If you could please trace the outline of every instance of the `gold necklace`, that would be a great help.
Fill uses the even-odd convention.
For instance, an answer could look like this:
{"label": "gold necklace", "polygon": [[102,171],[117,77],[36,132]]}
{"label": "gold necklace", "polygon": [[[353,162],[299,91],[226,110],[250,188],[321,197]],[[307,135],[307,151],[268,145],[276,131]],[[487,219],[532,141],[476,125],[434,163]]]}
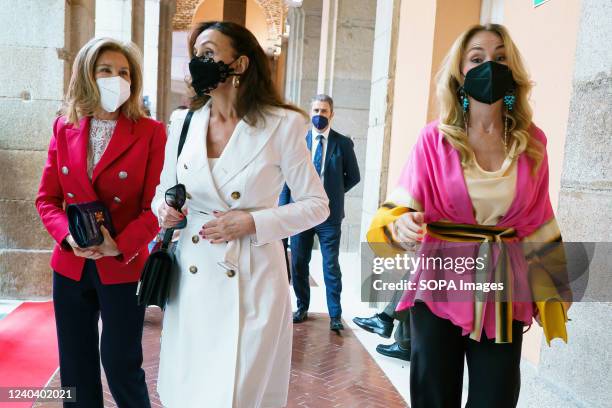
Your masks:
{"label": "gold necklace", "polygon": [[[508,154],[508,115],[504,115],[504,132],[503,139],[505,156],[509,155]],[[463,112],[464,123],[465,127],[466,139],[468,136],[468,125],[469,127],[468,118],[466,112]]]}

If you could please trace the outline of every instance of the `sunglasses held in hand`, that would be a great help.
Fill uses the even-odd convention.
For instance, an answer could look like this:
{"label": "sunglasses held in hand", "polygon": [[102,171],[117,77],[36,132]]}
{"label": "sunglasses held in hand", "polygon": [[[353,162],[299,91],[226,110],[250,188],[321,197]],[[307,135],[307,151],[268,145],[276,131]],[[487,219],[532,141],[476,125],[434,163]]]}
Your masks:
{"label": "sunglasses held in hand", "polygon": [[[182,214],[181,210],[185,203],[187,195],[185,186],[182,184],[177,184],[166,191],[165,196],[165,200],[166,204],[176,210]],[[187,223],[187,219],[183,217],[183,220],[172,229],[180,229],[185,228]]]}

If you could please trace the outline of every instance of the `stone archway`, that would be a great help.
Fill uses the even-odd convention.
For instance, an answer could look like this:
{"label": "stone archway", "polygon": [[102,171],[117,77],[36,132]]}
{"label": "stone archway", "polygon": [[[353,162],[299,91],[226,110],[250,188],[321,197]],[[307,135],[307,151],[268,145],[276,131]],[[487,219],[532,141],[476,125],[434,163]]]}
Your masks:
{"label": "stone archway", "polygon": [[280,44],[281,38],[283,31],[283,21],[287,11],[287,7],[282,0],[253,0],[263,9],[266,19],[267,26],[268,28],[269,38],[275,40],[277,44]]}
{"label": "stone archway", "polygon": [[[177,3],[177,11],[174,18],[173,24],[174,30],[180,30],[184,31],[188,30],[191,24],[204,19],[211,20],[220,20],[227,19],[223,12],[223,7],[226,0],[179,0]],[[247,0],[245,3],[245,9],[251,3],[259,7],[263,14],[265,21],[267,34],[265,38],[258,34],[258,39],[266,52],[273,53],[274,46],[281,46],[281,38],[283,31],[283,20],[287,10],[287,7],[282,0]],[[245,25],[250,29],[248,20]]]}

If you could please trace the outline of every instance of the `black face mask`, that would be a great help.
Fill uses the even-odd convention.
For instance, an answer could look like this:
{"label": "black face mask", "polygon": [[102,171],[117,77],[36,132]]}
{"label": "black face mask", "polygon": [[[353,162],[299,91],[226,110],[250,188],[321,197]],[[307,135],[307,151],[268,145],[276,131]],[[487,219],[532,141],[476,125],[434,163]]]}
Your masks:
{"label": "black face mask", "polygon": [[511,70],[505,65],[497,63],[493,61],[488,61],[473,68],[467,72],[463,86],[464,91],[476,100],[483,103],[492,104],[499,100],[509,91],[514,89],[515,83],[513,79]]}
{"label": "black face mask", "polygon": [[212,58],[205,56],[203,57],[194,57],[189,64],[189,69],[192,80],[191,84],[198,96],[203,96],[216,88],[221,83],[225,82],[228,76],[235,75],[240,75],[234,73],[234,69],[229,67],[236,59],[229,64],[227,64],[222,61],[215,62]]}

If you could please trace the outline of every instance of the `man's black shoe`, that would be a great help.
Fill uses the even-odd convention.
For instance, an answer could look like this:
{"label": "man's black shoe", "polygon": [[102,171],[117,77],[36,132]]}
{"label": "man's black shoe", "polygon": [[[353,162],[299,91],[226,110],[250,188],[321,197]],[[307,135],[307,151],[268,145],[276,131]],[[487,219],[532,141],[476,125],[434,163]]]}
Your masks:
{"label": "man's black shoe", "polygon": [[308,315],[307,310],[303,310],[299,309],[293,313],[293,323],[300,323],[305,321],[306,319],[307,321]]}
{"label": "man's black shoe", "polygon": [[375,333],[385,338],[390,338],[393,330],[394,326],[393,322],[388,322],[381,319],[379,314],[375,314],[373,317],[367,318],[356,317],[352,319],[356,325],[365,330],[372,333]]}
{"label": "man's black shoe", "polygon": [[394,344],[388,345],[381,344],[376,347],[376,351],[381,354],[390,357],[400,359],[406,361],[410,361],[410,349],[405,349],[400,347],[399,343],[395,342]]}
{"label": "man's black shoe", "polygon": [[338,332],[341,330],[344,330],[344,326],[343,325],[340,317],[332,317],[330,321],[330,330]]}

